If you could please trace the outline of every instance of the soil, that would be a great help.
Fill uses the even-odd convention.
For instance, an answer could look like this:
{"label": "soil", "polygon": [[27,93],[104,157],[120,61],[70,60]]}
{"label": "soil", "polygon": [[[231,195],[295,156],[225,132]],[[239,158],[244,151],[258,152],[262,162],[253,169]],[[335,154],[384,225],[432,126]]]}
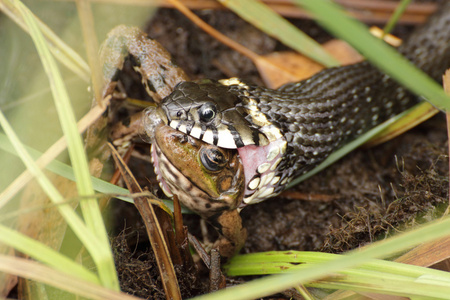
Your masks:
{"label": "soil", "polygon": [[[333,252],[337,253],[360,247],[418,223],[440,215],[448,202],[448,177],[447,136],[445,120],[442,114],[388,143],[369,149],[359,149],[324,171],[297,186],[292,190],[262,203],[245,208],[241,214],[250,235],[242,252],[247,253],[274,250],[304,250]],[[209,78],[218,79],[237,76],[261,86],[262,82],[254,66],[250,60],[222,45],[199,29],[178,12],[170,9],[160,9],[146,27],[147,33],[165,46],[192,79]],[[114,239],[116,258],[123,290],[146,299],[165,299],[157,271],[140,218],[133,206],[119,203],[114,219],[119,220],[115,226],[120,234]],[[257,53],[263,54],[286,48],[273,39],[265,35],[230,12],[205,10],[197,12],[199,16],[214,27]],[[190,297],[207,292],[207,273],[200,263],[200,277],[185,280],[181,289],[184,297]],[[153,168],[137,160],[129,162],[143,185],[150,185],[150,190],[157,191],[157,185],[152,174],[147,172]],[[293,20],[301,29],[319,41],[324,42],[332,38],[312,21],[304,20]],[[201,219],[192,215],[185,215],[185,221],[190,231],[201,240],[214,240],[214,231],[210,229],[210,236],[202,236]],[[401,34],[409,31],[411,27],[404,27],[396,31]]]}

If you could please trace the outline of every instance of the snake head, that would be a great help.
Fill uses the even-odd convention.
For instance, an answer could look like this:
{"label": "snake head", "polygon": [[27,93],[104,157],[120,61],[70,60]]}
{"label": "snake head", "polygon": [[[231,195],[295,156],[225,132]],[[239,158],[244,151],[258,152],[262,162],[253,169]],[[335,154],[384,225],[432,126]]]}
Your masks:
{"label": "snake head", "polygon": [[267,117],[258,107],[259,101],[252,93],[252,88],[235,78],[218,81],[206,80],[199,82],[183,82],[177,85],[172,93],[163,100],[159,109],[164,117],[164,123],[174,129],[191,137],[198,139],[215,147],[219,147],[223,149],[237,149],[240,156],[245,174],[245,184],[246,188],[244,200],[245,204],[260,201],[270,195],[279,193],[281,189],[281,183],[286,183],[287,179],[281,174],[274,171],[282,160],[282,156],[286,149],[286,143],[279,128],[270,122]]}
{"label": "snake head", "polygon": [[248,121],[249,111],[242,105],[246,100],[231,91],[230,87],[213,80],[205,80],[201,82],[182,82],[177,85],[172,93],[162,101],[161,107],[167,118],[167,125],[173,128],[212,145],[228,149],[235,149],[250,145],[267,145],[268,141],[265,135]]}

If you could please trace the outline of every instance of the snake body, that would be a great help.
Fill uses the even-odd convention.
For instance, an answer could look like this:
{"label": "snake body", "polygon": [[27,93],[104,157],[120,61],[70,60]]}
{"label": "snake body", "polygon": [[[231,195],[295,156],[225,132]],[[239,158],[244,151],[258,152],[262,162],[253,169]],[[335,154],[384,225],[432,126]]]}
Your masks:
{"label": "snake body", "polygon": [[[293,178],[308,171],[328,157],[331,153],[356,137],[417,102],[417,97],[366,61],[352,65],[327,69],[302,82],[287,84],[276,90],[247,84],[237,79],[219,80],[206,80],[199,82],[183,82],[177,85],[173,93],[161,101],[161,108],[165,115],[167,124],[173,128],[213,145],[224,148],[237,149],[244,165],[246,188],[243,205],[258,202],[281,192]],[[450,67],[450,2],[446,2],[441,8],[424,26],[417,30],[397,49],[414,64],[439,81],[445,70]]]}

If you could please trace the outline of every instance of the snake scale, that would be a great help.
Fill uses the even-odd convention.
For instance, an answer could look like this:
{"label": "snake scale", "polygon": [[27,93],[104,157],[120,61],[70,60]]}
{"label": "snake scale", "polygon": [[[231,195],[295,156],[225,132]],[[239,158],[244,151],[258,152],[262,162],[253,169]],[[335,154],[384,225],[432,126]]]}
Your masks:
{"label": "snake scale", "polygon": [[[173,128],[205,142],[222,148],[237,149],[244,165],[246,188],[243,205],[258,202],[280,193],[291,180],[311,169],[326,158],[334,151],[356,137],[417,102],[417,97],[366,61],[343,67],[329,68],[301,82],[287,84],[276,90],[246,84],[235,78],[217,81],[207,80],[200,82],[183,82],[177,85],[172,94],[164,99],[161,106],[166,117],[165,122]],[[438,82],[445,70],[450,67],[450,3],[446,2],[424,27],[416,30],[397,50]]]}
{"label": "snake scale", "polygon": [[[148,108],[135,125],[125,124],[126,130],[133,131],[140,126],[152,143],[152,160],[163,191],[170,197],[177,195],[181,203],[207,220],[219,231],[221,237],[216,244],[223,256],[231,256],[244,245],[247,234],[238,213],[244,206],[264,200],[280,193],[292,179],[315,167],[333,152],[358,136],[417,102],[417,97],[366,61],[352,65],[327,69],[301,82],[287,84],[275,90],[248,84],[238,79],[188,81],[184,72],[176,66],[167,52],[155,41],[150,39],[138,29],[119,26],[111,32],[103,48],[105,83],[105,96],[113,92],[126,55],[130,57],[136,71],[140,73],[146,90],[159,102],[158,107]],[[426,24],[417,29],[397,50],[438,82],[450,64],[450,1],[445,1],[441,7]]]}

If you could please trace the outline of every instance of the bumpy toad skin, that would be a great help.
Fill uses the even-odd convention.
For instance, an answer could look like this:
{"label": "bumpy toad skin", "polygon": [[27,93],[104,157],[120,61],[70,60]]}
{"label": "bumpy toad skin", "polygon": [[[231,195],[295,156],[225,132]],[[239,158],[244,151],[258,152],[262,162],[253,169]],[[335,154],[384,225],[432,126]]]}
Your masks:
{"label": "bumpy toad skin", "polygon": [[[288,84],[276,90],[249,85],[236,79],[215,81],[187,82],[186,76],[172,61],[169,54],[156,42],[148,38],[137,29],[122,26],[115,29],[103,48],[107,59],[105,64],[106,94],[112,93],[125,56],[131,56],[135,68],[142,76],[142,81],[147,90],[160,105],[158,109],[160,123],[149,130],[153,140],[153,160],[163,189],[168,196],[177,195],[183,204],[213,224],[222,235],[220,252],[225,256],[230,256],[244,244],[246,233],[238,213],[239,206],[259,202],[280,193],[292,179],[309,170],[325,159],[333,152],[374,126],[415,103],[415,97],[388,76],[380,72],[368,62],[342,67],[327,69],[304,81]],[[444,70],[450,66],[450,2],[444,2],[438,13],[430,18],[429,24],[417,31],[400,47],[399,51],[435,79],[439,79]],[[203,152],[211,150],[216,153],[199,158]],[[211,165],[205,157],[217,162],[220,167]]]}
{"label": "bumpy toad skin", "polygon": [[[139,135],[143,136],[145,140],[153,143],[153,160],[160,184],[166,194],[171,198],[175,193],[183,205],[200,215],[214,226],[221,235],[215,246],[219,248],[221,255],[227,257],[231,256],[244,245],[247,235],[237,208],[242,202],[244,187],[244,174],[240,160],[235,150],[223,150],[182,134],[166,126],[162,126],[165,116],[160,112],[151,115],[147,109],[145,113],[139,113],[112,125],[109,136],[116,147],[123,148]],[[136,71],[141,75],[142,83],[151,97],[158,103],[171,93],[177,83],[190,80],[184,71],[176,65],[169,53],[156,41],[150,38],[138,28],[121,25],[113,29],[108,35],[107,40],[103,43],[100,54],[103,62],[104,86],[103,97],[112,96],[125,60],[129,59]],[[211,171],[205,168],[200,157],[202,153],[211,159],[223,159],[219,169]]]}
{"label": "bumpy toad skin", "polygon": [[[165,112],[168,125],[182,132],[216,146],[239,151],[246,175],[246,190],[244,198],[244,204],[256,203],[277,195],[286,188],[293,179],[307,172],[322,162],[334,152],[377,125],[383,122],[417,103],[418,97],[400,85],[391,77],[383,73],[367,60],[356,64],[326,69],[303,81],[287,84],[277,89],[271,89],[246,83],[236,78],[224,80],[204,80],[197,82],[183,82],[177,85],[172,93],[160,103],[161,109]],[[450,1],[444,1],[436,13],[429,18],[428,22],[413,32],[398,49],[399,52],[437,81],[441,80],[446,69],[450,67]]]}
{"label": "bumpy toad skin", "polygon": [[236,150],[223,149],[213,146],[175,130],[161,123],[154,129],[154,142],[152,146],[152,157],[161,187],[168,196],[176,195],[181,203],[204,218],[216,228],[222,237],[215,243],[222,256],[230,257],[244,245],[247,236],[246,231],[242,226],[242,221],[237,209],[242,202],[245,182],[243,168]]}

